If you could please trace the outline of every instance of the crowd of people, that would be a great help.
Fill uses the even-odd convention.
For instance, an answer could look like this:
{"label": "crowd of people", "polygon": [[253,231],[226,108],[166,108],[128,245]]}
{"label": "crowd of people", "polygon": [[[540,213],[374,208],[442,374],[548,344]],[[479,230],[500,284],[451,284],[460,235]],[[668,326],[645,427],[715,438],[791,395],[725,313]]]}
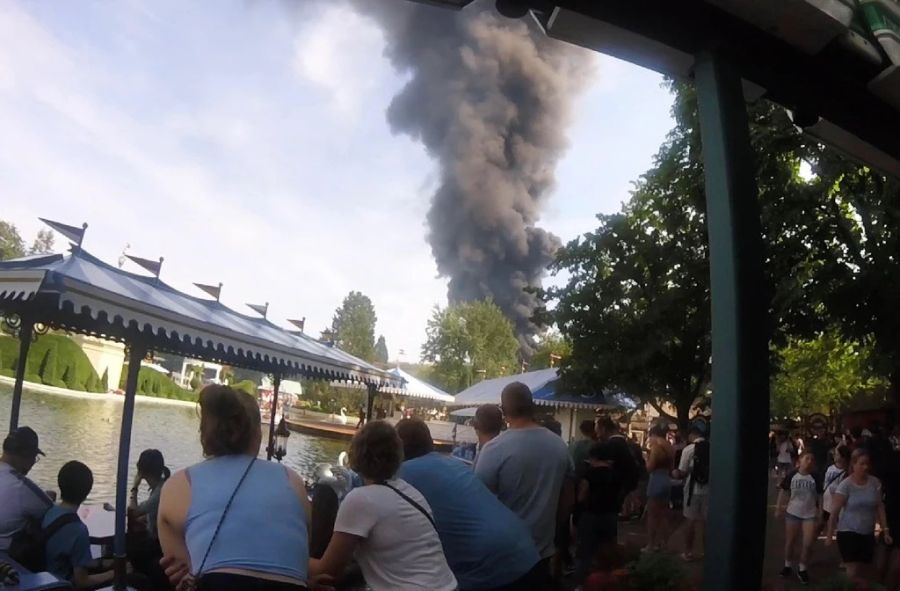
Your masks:
{"label": "crowd of people", "polygon": [[861,583],[882,582],[889,591],[900,586],[900,547],[891,534],[900,524],[900,453],[897,440],[876,426],[871,430],[855,427],[842,434],[831,435],[819,433],[805,439],[798,434],[792,436],[781,430],[770,435],[770,454],[774,475],[779,488],[775,516],[784,520],[785,560],[781,575],[786,578],[796,577],[806,585],[810,580],[808,565],[820,539],[823,546],[830,546],[836,541],[841,564],[848,577]]}
{"label": "crowd of people", "polygon": [[[653,430],[648,465],[612,421],[587,421],[581,425],[582,438],[568,448],[559,435],[559,425],[539,420],[529,387],[517,382],[503,389],[500,407],[488,405],[479,408],[473,420],[480,447],[474,465],[435,451],[427,422],[406,417],[395,426],[377,419],[362,426],[351,442],[348,459],[358,484],[333,505],[315,515],[304,480],[290,468],[258,459],[262,438],[259,408],[255,400],[226,386],[210,385],[199,393],[200,441],[206,460],[171,474],[159,450],[141,452],[128,504],[129,585],[138,589],[258,589],[287,590],[340,588],[358,573],[372,591],[407,589],[494,591],[520,591],[557,588],[563,575],[572,573],[587,590],[597,556],[617,541],[618,523],[645,475],[648,519],[648,550],[657,550],[667,533],[664,506],[672,478],[696,474],[693,445],[683,449],[680,464],[663,431]],[[35,431],[23,426],[5,437],[0,467],[0,550],[35,570],[46,570],[82,590],[108,585],[113,578],[113,561],[92,556],[89,533],[77,512],[94,485],[91,470],[78,460],[65,463],[58,475],[59,498],[38,488],[26,475],[42,454]],[[685,511],[705,505],[702,481],[687,492]],[[21,549],[40,544],[32,563]]]}
{"label": "crowd of people", "polygon": [[[141,452],[128,505],[129,584],[136,589],[255,589],[287,590],[349,588],[361,581],[374,591],[425,589],[440,591],[519,591],[560,588],[564,576],[585,591],[600,589],[596,578],[605,556],[617,553],[620,523],[641,512],[646,520],[646,553],[667,551],[676,507],[684,513],[682,560],[701,558],[709,495],[709,442],[701,425],[691,428],[684,439],[662,426],[653,426],[643,447],[607,417],[581,422],[579,438],[567,446],[559,434],[559,424],[540,419],[528,386],[513,382],[501,392],[501,405],[479,407],[473,421],[479,444],[474,463],[436,452],[427,422],[407,417],[395,425],[376,419],[361,426],[350,444],[349,459],[355,485],[340,495],[315,494],[311,503],[306,482],[290,468],[258,459],[262,441],[260,414],[256,399],[225,386],[211,385],[200,392],[200,442],[206,460],[170,474],[158,449]],[[879,539],[887,549],[882,576],[891,590],[900,582],[900,547],[895,546],[891,526],[900,516],[897,452],[887,438],[856,430],[841,437],[816,437],[804,442],[776,433],[771,441],[772,465],[780,486],[775,514],[785,522],[785,564],[781,575],[809,583],[808,567],[820,536],[826,546],[835,538],[848,576],[870,580],[879,576],[871,569]],[[94,482],[90,468],[77,460],[65,463],[58,473],[58,494],[41,490],[26,475],[42,455],[36,432],[22,426],[5,437],[0,466],[0,552],[71,582],[76,589],[94,589],[111,583],[113,562],[92,556],[88,530],[77,515]]]}

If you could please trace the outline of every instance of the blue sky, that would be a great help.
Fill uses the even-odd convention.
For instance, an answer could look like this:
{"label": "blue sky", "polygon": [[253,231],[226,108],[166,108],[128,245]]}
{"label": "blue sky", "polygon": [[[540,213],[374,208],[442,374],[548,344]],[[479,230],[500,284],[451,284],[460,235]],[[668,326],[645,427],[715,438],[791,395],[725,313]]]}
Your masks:
{"label": "blue sky", "polygon": [[[224,283],[223,302],[245,312],[243,304],[269,302],[272,321],[307,316],[308,333],[318,334],[348,291],[357,289],[372,297],[392,358],[403,348],[406,360],[416,360],[431,307],[446,302],[446,280],[439,278],[426,239],[425,215],[434,183],[435,166],[419,145],[405,136],[392,136],[383,112],[404,81],[382,56],[384,40],[377,26],[338,3],[321,3],[294,15],[275,0],[67,2],[0,2],[0,218],[16,223],[28,243],[40,228],[37,215],[73,224],[90,223],[85,249],[113,263],[128,243],[132,254],[149,258],[165,257],[162,279],[189,291],[191,282]],[[547,202],[541,224],[567,241],[595,226],[595,214],[615,211],[627,197],[631,182],[646,170],[670,126],[670,98],[657,74],[599,55],[596,77],[578,101],[568,134],[572,145],[557,170],[558,186]]]}

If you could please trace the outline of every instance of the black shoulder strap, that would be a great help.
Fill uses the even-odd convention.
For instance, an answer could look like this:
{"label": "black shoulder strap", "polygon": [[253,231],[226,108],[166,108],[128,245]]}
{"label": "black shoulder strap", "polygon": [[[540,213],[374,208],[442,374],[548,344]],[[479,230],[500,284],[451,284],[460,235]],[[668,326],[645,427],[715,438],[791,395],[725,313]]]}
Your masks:
{"label": "black shoulder strap", "polygon": [[431,514],[418,503],[395,487],[385,482],[381,482],[377,484],[380,484],[392,490],[424,515],[436,530],[436,524]]}
{"label": "black shoulder strap", "polygon": [[25,476],[16,471],[15,469],[10,472],[21,482],[40,500],[46,503],[48,507],[52,507],[53,503],[44,491]]}
{"label": "black shoulder strap", "polygon": [[64,527],[69,524],[81,521],[76,513],[66,513],[57,518],[42,530],[42,536],[45,543]]}

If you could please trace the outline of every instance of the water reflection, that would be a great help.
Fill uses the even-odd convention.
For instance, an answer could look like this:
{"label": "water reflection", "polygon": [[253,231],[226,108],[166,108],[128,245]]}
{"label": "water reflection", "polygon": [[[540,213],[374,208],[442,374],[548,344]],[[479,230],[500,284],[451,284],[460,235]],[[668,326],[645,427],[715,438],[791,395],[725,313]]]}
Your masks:
{"label": "water reflection", "polygon": [[[45,489],[56,490],[56,473],[65,462],[75,459],[85,462],[93,470],[95,482],[88,505],[114,500],[117,451],[122,407],[122,398],[72,398],[26,391],[23,396],[19,424],[32,427],[39,435],[42,450],[47,454],[33,469],[29,476]],[[174,405],[153,401],[137,400],[131,445],[131,479],[138,455],[145,448],[157,448],[162,452],[169,467],[174,471],[203,459],[198,437],[199,419],[195,407]],[[283,462],[309,479],[317,462],[335,462],[340,451],[346,449],[346,443],[292,432],[288,445],[289,451]],[[12,393],[12,387],[0,383],[0,435],[7,432]]]}

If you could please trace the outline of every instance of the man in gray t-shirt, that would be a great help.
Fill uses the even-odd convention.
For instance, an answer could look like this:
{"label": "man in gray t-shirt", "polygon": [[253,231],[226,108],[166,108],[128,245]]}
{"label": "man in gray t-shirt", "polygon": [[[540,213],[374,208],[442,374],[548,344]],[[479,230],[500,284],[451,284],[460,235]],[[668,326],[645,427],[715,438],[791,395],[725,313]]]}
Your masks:
{"label": "man in gray t-shirt", "polygon": [[37,456],[43,454],[39,447],[37,434],[30,427],[21,427],[10,432],[3,442],[3,452],[0,456],[0,518],[0,551],[7,551],[15,534],[23,528],[29,520],[40,520],[53,503],[45,493],[26,476],[37,460]]}
{"label": "man in gray t-shirt", "polygon": [[517,382],[504,387],[501,397],[503,411],[510,428],[484,445],[475,467],[476,474],[498,498],[527,524],[542,559],[555,555],[554,538],[560,492],[571,466],[567,448],[561,438],[534,420],[534,405],[530,389],[524,384]]}

